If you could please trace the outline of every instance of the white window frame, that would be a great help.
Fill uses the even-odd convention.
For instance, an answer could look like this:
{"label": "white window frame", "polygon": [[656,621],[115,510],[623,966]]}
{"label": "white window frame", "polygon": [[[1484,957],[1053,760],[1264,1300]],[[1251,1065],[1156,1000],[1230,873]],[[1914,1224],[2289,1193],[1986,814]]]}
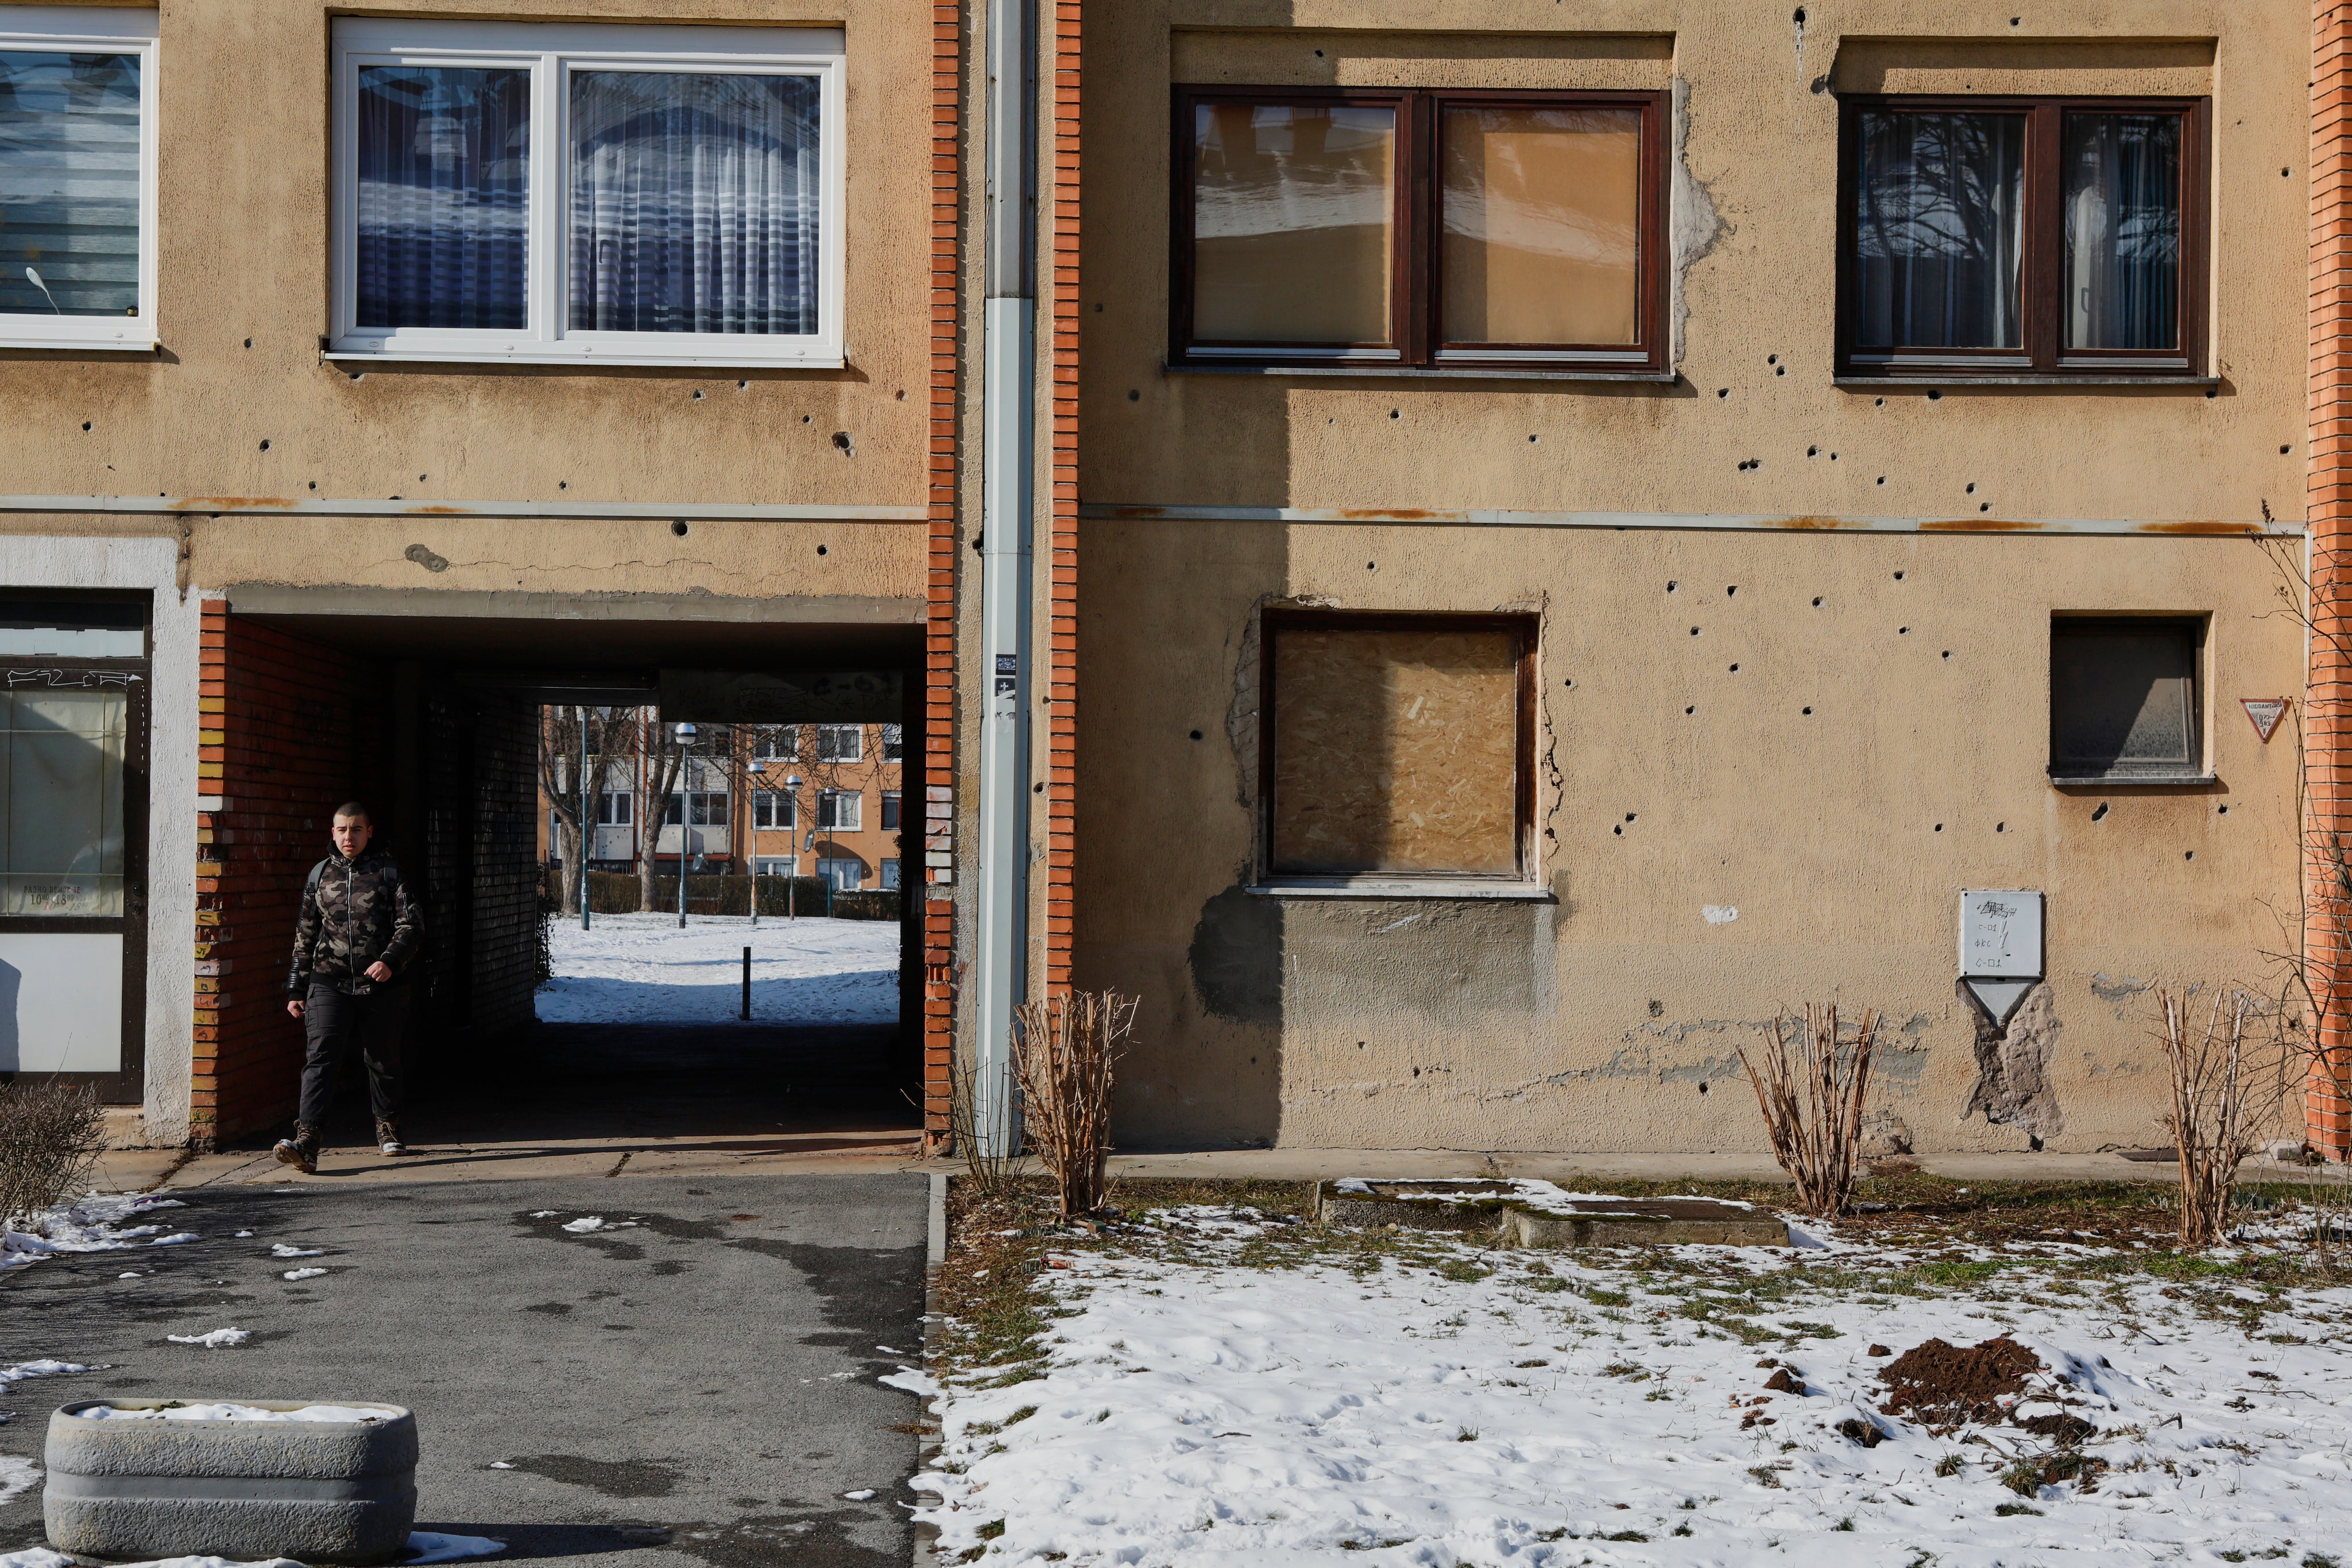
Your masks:
{"label": "white window frame", "polygon": [[[821,726],[818,732],[816,760],[821,762],[856,763],[865,759],[864,726],[834,724]],[[843,754],[841,746],[845,737],[847,744],[846,754]]]}
{"label": "white window frame", "polygon": [[[837,28],[730,27],[362,18],[333,23],[331,328],[326,358],[472,362],[842,368],[845,210],[845,35]],[[808,335],[570,330],[565,327],[570,73],[576,69],[806,75],[820,80],[819,330]],[[439,328],[360,329],[356,323],[357,83],[359,68],[374,65],[520,68],[531,71],[530,152],[526,214],[526,329],[517,331]]]}
{"label": "white window frame", "polygon": [[140,177],[137,289],[138,317],[129,318],[0,312],[0,348],[152,353],[161,347],[156,318],[156,190],[158,74],[156,69],[158,12],[152,9],[0,5],[0,49],[47,52],[85,52],[137,55],[140,59]]}
{"label": "white window frame", "polygon": [[[862,812],[863,794],[861,790],[840,789],[824,790],[820,793],[818,831],[828,833],[862,831]],[[828,825],[824,821],[828,804],[835,821]]]}

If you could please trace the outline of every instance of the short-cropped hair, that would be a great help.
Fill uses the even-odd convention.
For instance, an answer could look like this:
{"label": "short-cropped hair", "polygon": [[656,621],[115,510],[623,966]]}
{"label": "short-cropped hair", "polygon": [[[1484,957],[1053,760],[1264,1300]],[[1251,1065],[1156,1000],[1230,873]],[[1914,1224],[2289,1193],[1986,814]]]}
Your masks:
{"label": "short-cropped hair", "polygon": [[365,802],[355,800],[345,801],[335,809],[333,815],[337,819],[367,821],[373,827],[373,813]]}

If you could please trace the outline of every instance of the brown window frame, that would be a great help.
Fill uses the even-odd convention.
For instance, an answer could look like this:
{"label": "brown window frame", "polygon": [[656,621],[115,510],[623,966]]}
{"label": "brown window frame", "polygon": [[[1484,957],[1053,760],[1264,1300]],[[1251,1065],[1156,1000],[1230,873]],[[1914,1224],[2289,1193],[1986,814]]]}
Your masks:
{"label": "brown window frame", "polygon": [[[1538,869],[1535,821],[1536,656],[1541,630],[1537,615],[1504,612],[1408,612],[1268,609],[1260,616],[1257,852],[1260,882],[1270,883],[1361,881],[1447,883],[1473,881],[1507,885],[1532,884]],[[1335,629],[1378,632],[1503,631],[1517,640],[1514,808],[1515,871],[1507,876],[1469,872],[1363,872],[1346,876],[1285,870],[1276,858],[1274,784],[1276,773],[1276,643],[1285,631]]]}
{"label": "brown window frame", "polygon": [[[2048,778],[2059,788],[2209,783],[2214,777],[2212,737],[2208,734],[2210,706],[2208,651],[2212,617],[2203,612],[2127,614],[2059,612],[2050,621]],[[2182,767],[2111,768],[2093,772],[2084,758],[2061,758],[2057,695],[2059,677],[2059,643],[2062,636],[2150,634],[2158,632],[2178,635],[2185,642],[2189,657],[2189,705],[2187,730],[2195,756]]]}
{"label": "brown window frame", "polygon": [[[2210,251],[2210,100],[2202,97],[1852,95],[1841,99],[1837,242],[1836,373],[1843,379],[2065,378],[2122,376],[2196,380],[2205,376]],[[1858,349],[1854,342],[1860,116],[1872,112],[2021,113],[2026,120],[2025,218],[2020,287],[2022,341],[2017,349]],[[2063,133],[2068,113],[2171,113],[2180,117],[2180,265],[2176,350],[2066,350],[2060,344],[2064,259]]]}
{"label": "brown window frame", "polygon": [[[1178,84],[1172,93],[1170,364],[1181,368],[1342,368],[1374,372],[1385,369],[1657,373],[1665,371],[1666,272],[1666,93],[1649,91],[1547,91],[1490,89],[1234,87]],[[1194,289],[1194,107],[1203,102],[1358,104],[1394,108],[1397,118],[1390,343],[1360,345],[1196,342],[1192,333]],[[1636,340],[1631,345],[1450,344],[1442,340],[1442,193],[1438,172],[1440,124],[1444,108],[1466,104],[1546,107],[1637,108],[1642,110],[1639,240],[1636,272]]]}

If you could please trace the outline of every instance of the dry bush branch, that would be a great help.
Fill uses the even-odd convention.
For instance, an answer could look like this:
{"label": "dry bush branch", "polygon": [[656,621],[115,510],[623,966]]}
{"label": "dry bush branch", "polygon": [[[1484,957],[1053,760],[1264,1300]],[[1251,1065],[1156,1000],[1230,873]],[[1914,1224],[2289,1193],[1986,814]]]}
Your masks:
{"label": "dry bush branch", "polygon": [[2225,1237],[2239,1165],[2259,1146],[2263,1128],[2276,1115],[2283,1090],[2258,1041],[2250,1051],[2247,1024],[2256,1015],[2252,998],[2234,988],[2218,987],[2200,1027],[2193,1017],[2187,998],[2160,987],[2156,991],[2170,1080],[2173,1110],[2165,1124],[2176,1140],[2179,1176],[2179,1243],[2184,1249],[2218,1246]]}
{"label": "dry bush branch", "polygon": [[1008,1197],[1018,1170],[1020,1153],[1014,1131],[1019,1125],[1016,1087],[1009,1066],[999,1070],[1003,1077],[992,1098],[998,1137],[983,1136],[980,1120],[986,1113],[981,1107],[979,1071],[966,1052],[957,1052],[950,1061],[950,1133],[956,1152],[964,1163],[968,1180],[980,1197],[992,1203]]}
{"label": "dry bush branch", "polygon": [[89,1086],[21,1077],[0,1085],[0,1224],[23,1225],[80,1186],[105,1149],[104,1109]]}
{"label": "dry bush branch", "polygon": [[1777,1160],[1794,1180],[1800,1210],[1822,1218],[1836,1217],[1849,1207],[1855,1184],[1865,1097],[1881,1015],[1866,1008],[1850,1042],[1842,1040],[1838,1008],[1808,1003],[1801,1030],[1784,1014],[1772,1020],[1770,1043],[1751,1059],[1744,1046],[1738,1049],[1765,1119]]}
{"label": "dry bush branch", "polygon": [[1122,1042],[1131,1030],[1139,999],[1106,992],[1077,992],[1022,1004],[1014,1009],[1014,1061],[1023,1093],[1023,1125],[1028,1141],[1056,1187],[1064,1218],[1091,1213],[1105,1198],[1114,1064]]}

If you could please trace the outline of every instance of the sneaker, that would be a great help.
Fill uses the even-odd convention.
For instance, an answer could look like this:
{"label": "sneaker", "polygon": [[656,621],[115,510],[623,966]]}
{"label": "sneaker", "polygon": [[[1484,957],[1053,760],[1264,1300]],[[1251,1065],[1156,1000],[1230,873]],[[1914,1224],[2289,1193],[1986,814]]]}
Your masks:
{"label": "sneaker", "polygon": [[295,1166],[304,1174],[316,1174],[319,1140],[316,1129],[305,1124],[296,1123],[293,1136],[279,1140],[275,1146],[274,1155],[278,1163]]}
{"label": "sneaker", "polygon": [[387,1156],[404,1155],[407,1151],[398,1134],[395,1124],[388,1120],[379,1119],[374,1124],[381,1155]]}

